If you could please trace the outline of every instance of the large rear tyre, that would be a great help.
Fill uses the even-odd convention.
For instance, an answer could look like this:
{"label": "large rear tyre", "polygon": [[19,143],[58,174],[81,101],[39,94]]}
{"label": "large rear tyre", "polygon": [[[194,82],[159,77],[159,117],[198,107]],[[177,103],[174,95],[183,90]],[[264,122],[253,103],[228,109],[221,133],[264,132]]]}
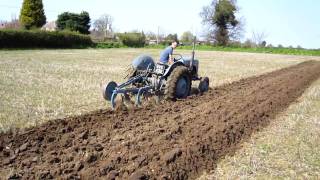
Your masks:
{"label": "large rear tyre", "polygon": [[169,77],[167,78],[167,82],[165,88],[165,99],[169,100],[173,100],[185,98],[190,94],[191,86],[191,77],[187,67],[181,66],[177,66],[171,73]]}

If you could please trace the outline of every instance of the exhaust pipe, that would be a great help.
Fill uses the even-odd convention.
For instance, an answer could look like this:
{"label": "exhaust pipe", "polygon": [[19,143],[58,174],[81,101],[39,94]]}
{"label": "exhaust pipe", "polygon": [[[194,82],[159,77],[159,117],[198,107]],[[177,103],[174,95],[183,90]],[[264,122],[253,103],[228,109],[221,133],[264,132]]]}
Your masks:
{"label": "exhaust pipe", "polygon": [[194,36],[193,46],[191,59],[189,67],[190,71],[194,70],[193,69],[194,60],[195,56],[195,50],[196,36]]}

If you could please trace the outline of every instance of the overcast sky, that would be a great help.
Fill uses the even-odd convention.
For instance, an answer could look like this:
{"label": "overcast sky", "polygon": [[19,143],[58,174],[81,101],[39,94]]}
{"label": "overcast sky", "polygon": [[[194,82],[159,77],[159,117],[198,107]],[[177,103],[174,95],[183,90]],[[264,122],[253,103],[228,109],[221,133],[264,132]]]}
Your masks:
{"label": "overcast sky", "polygon": [[[46,15],[48,21],[56,20],[58,14],[66,11],[75,12],[88,11],[92,20],[96,19],[101,15],[106,13],[112,15],[114,19],[114,27],[120,32],[135,30],[140,30],[157,32],[158,28],[164,33],[177,33],[180,35],[185,31],[191,31],[199,36],[203,30],[199,14],[203,6],[210,4],[211,0],[137,0],[133,1],[129,0],[43,0]],[[245,28],[246,32],[243,41],[247,38],[251,38],[253,31],[267,33],[266,42],[275,45],[281,44],[285,46],[291,45],[295,47],[299,45],[306,48],[320,48],[320,1],[314,0],[238,0],[238,5],[240,9],[238,16],[244,17],[245,21]],[[0,20],[10,20],[12,16],[18,17],[23,0],[0,0]]]}

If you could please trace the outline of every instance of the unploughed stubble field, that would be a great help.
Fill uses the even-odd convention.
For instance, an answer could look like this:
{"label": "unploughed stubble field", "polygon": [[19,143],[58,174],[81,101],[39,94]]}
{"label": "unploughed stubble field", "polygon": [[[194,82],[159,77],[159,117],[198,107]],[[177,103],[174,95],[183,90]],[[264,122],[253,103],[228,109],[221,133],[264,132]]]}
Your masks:
{"label": "unploughed stubble field", "polygon": [[[123,82],[126,69],[134,58],[141,54],[148,54],[157,59],[161,50],[145,49],[106,49],[102,50],[87,49],[83,50],[34,50],[0,51],[0,132],[37,125],[49,120],[87,113],[94,110],[109,108],[109,104],[102,99],[101,92],[101,85],[109,81]],[[277,177],[320,177],[320,138],[320,80],[317,80],[305,93],[296,104],[291,105],[289,109],[280,116],[267,128],[254,135],[249,142],[244,143],[242,149],[234,155],[228,156],[222,159],[215,171],[202,176],[201,179],[208,179],[220,177],[228,178],[247,177],[260,177],[264,178]],[[200,60],[200,76],[209,76],[211,88],[227,83],[251,76],[276,70],[308,60],[320,60],[320,57],[279,55],[229,52],[197,51],[196,58]],[[190,56],[190,51],[180,50],[175,52]]]}

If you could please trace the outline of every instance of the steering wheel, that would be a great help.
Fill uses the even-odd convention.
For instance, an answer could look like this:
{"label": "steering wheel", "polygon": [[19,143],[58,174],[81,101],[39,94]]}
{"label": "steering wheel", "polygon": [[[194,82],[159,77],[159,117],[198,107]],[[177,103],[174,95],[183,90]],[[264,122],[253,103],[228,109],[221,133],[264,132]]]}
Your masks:
{"label": "steering wheel", "polygon": [[180,59],[184,59],[183,58],[181,54],[173,54],[173,56],[177,56],[179,57],[174,57],[174,62],[177,61],[182,60]]}

